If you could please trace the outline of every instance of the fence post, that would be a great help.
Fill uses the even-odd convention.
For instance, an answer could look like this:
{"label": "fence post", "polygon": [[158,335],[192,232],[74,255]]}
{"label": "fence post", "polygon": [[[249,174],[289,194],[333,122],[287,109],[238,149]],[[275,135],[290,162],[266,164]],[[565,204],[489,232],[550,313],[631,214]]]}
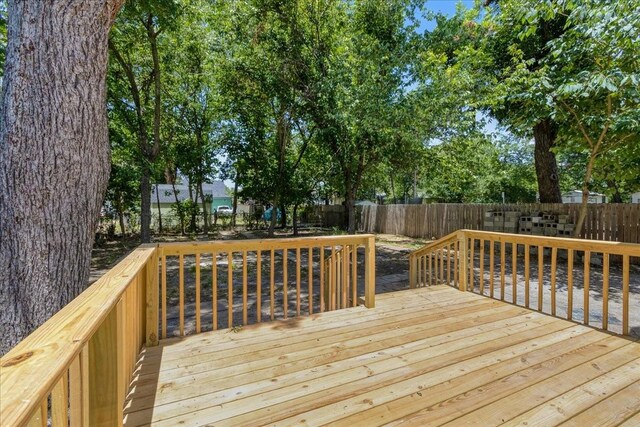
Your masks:
{"label": "fence post", "polygon": [[159,326],[159,309],[158,268],[160,252],[159,246],[157,246],[146,265],[146,281],[145,285],[146,291],[146,347],[158,346]]}
{"label": "fence post", "polygon": [[365,279],[364,277],[365,285],[365,306],[368,308],[375,308],[375,236],[372,235],[367,238],[367,242],[365,246]]}
{"label": "fence post", "polygon": [[466,234],[465,236],[464,230],[460,230],[457,234],[458,235],[459,253],[459,261],[458,265],[459,271],[459,289],[462,291],[466,291],[468,278],[467,277],[468,272],[467,243]]}

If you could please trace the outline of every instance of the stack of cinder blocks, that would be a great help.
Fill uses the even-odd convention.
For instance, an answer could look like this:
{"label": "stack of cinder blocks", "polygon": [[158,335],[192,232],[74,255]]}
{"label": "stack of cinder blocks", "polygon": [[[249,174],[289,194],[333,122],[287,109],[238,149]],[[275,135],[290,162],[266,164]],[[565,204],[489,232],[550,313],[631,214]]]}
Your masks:
{"label": "stack of cinder blocks", "polygon": [[508,211],[504,213],[504,232],[511,233],[518,233],[519,220],[522,213],[515,211]]}
{"label": "stack of cinder blocks", "polygon": [[500,232],[504,231],[504,216],[503,212],[495,211],[490,211],[485,213],[484,224],[484,229],[488,231],[496,231]]}
{"label": "stack of cinder blocks", "polygon": [[557,236],[572,236],[575,228],[574,224],[569,222],[569,215],[558,215]]}

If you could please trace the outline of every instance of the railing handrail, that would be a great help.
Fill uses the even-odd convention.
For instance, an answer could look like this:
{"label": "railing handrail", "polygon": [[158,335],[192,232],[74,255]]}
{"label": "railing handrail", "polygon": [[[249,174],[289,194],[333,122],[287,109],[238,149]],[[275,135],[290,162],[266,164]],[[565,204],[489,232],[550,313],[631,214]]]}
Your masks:
{"label": "railing handrail", "polygon": [[613,255],[627,255],[636,257],[640,256],[640,244],[635,243],[591,240],[587,239],[530,235],[464,229],[460,231],[468,238],[484,239],[486,240],[491,239],[497,242],[504,240],[510,243],[525,244],[531,245],[534,241],[536,245],[559,249],[586,250],[593,252],[607,252]]}
{"label": "railing handrail", "polygon": [[375,237],[373,234],[359,234],[355,235],[321,236],[267,239],[220,240],[193,242],[177,242],[161,243],[158,245],[162,255],[169,256],[174,255],[199,253],[216,251],[217,252],[224,252],[228,250],[239,251],[245,250],[249,251],[259,249],[264,250],[285,248],[290,249],[335,245],[350,244],[366,245],[369,239]]}
{"label": "railing handrail", "polygon": [[3,393],[0,402],[0,419],[7,425],[22,425],[27,422],[29,417],[54,386],[57,379],[62,375],[116,305],[123,294],[136,276],[156,252],[156,245],[141,245],[73,300],[0,359],[0,389]]}
{"label": "railing handrail", "polygon": [[460,230],[460,231],[456,231],[449,234],[429,243],[418,249],[410,253],[410,256],[418,256],[424,253],[426,253],[443,245],[446,245],[446,243],[456,240],[458,237],[459,232],[461,231],[463,232],[468,230]]}

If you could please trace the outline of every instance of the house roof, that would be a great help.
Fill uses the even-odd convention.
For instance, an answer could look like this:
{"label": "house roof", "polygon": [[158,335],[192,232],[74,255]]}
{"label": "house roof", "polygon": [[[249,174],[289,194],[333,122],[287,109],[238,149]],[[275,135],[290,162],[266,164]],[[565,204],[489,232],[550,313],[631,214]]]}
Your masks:
{"label": "house roof", "polygon": [[[580,196],[582,195],[582,191],[580,190],[571,190],[571,191],[563,193],[562,196],[565,197],[576,196]],[[595,192],[591,192],[590,191],[589,196],[605,196],[604,194]]]}
{"label": "house roof", "polygon": [[[152,185],[151,202],[153,203],[157,203],[156,189],[158,189],[160,203],[175,203],[174,187],[170,184],[158,184],[153,186]],[[206,196],[214,198],[228,197],[227,192],[227,188],[223,181],[215,181],[212,183],[207,183],[203,184],[203,190]],[[189,199],[189,190],[187,184],[176,184],[175,188],[178,200],[183,201]],[[194,199],[199,200],[196,194],[194,194]]]}

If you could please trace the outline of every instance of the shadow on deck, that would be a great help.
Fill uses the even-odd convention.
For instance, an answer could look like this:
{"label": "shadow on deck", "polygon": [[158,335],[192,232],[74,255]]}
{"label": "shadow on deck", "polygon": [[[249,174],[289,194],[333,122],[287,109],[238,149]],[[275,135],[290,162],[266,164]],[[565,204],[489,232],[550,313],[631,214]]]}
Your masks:
{"label": "shadow on deck", "polygon": [[378,425],[392,423],[411,425],[559,425],[640,425],[640,342],[445,286],[435,286],[378,295],[375,310],[359,307],[282,321],[258,324],[234,330],[222,330],[162,341],[159,346],[143,349],[125,407],[125,425],[323,425]]}

